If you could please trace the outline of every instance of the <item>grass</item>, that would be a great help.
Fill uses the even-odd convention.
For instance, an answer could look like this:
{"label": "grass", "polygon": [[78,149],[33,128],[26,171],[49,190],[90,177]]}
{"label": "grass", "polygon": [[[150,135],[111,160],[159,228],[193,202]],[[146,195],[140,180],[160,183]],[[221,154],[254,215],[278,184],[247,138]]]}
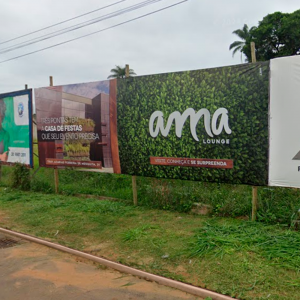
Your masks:
{"label": "grass", "polygon": [[241,299],[252,300],[265,300],[269,299],[284,300],[299,299],[300,289],[299,273],[300,269],[300,233],[289,229],[285,226],[256,223],[230,218],[196,216],[180,212],[159,210],[142,206],[134,207],[128,201],[116,202],[77,198],[71,195],[59,195],[20,191],[1,187],[0,192],[0,226],[23,232],[106,258],[156,274],[199,286]]}
{"label": "grass", "polygon": [[[251,207],[252,191],[250,186],[208,183],[138,177],[137,181],[139,205],[151,208],[182,212],[189,212],[194,202],[199,202],[213,206],[213,214],[216,216],[229,217],[240,217],[246,219],[251,219]],[[59,192],[66,195],[87,194],[117,198],[121,201],[125,203],[131,204],[132,200],[131,176],[112,174],[102,174],[90,172],[83,172],[65,169],[67,170],[59,170]],[[258,221],[268,224],[284,224],[290,227],[297,215],[297,213],[300,208],[300,190],[295,189],[281,188],[258,187],[258,200],[259,204],[258,215]],[[52,169],[40,168],[34,176],[32,171],[31,190],[37,192],[50,193],[54,193],[54,175]],[[0,186],[11,186],[11,176],[13,168],[2,165],[2,178],[0,182]]]}
{"label": "grass", "polygon": [[[97,255],[156,274],[189,283],[245,300],[289,299],[299,299],[300,289],[299,273],[300,269],[300,233],[292,230],[293,221],[299,217],[298,211],[300,207],[300,191],[295,189],[258,187],[258,223],[247,222],[251,217],[251,186],[218,184],[137,177],[139,207],[132,206],[131,176],[77,171],[68,169],[59,171],[59,185],[60,195],[54,194],[54,174],[52,169],[44,168],[31,170],[31,192],[27,192],[10,189],[14,168],[2,166],[2,177],[0,181],[0,226],[30,234]],[[199,202],[213,206],[213,217],[201,217],[188,214],[194,202]],[[76,198],[75,194],[85,194],[118,198],[119,201],[101,201],[91,198]]]}
{"label": "grass", "polygon": [[300,272],[300,244],[299,233],[294,231],[284,229],[279,226],[265,226],[258,223],[246,222],[234,224],[221,224],[214,222],[207,222],[197,234],[196,240],[192,244],[190,254],[191,257],[202,257],[212,255],[223,258],[225,254],[229,254],[238,255],[239,252],[245,251],[259,255],[268,260],[275,265]]}

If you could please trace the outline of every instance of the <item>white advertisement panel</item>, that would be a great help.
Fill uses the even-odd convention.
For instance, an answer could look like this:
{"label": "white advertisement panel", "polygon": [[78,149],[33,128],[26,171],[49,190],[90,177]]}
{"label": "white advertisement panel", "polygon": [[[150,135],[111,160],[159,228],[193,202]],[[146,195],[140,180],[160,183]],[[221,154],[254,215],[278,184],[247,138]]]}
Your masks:
{"label": "white advertisement panel", "polygon": [[300,56],[293,56],[281,58],[271,60],[270,67],[270,137],[269,160],[269,186],[293,187],[300,188]]}

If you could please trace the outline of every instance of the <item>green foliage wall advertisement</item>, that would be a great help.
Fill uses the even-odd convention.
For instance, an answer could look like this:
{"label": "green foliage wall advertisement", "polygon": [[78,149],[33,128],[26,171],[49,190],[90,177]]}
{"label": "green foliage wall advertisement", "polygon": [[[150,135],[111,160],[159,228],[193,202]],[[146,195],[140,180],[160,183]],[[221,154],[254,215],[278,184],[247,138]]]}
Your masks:
{"label": "green foliage wall advertisement", "polygon": [[154,177],[255,185],[267,185],[268,149],[268,104],[269,62],[192,71],[136,77],[118,80],[117,89],[117,122],[120,164],[122,173],[136,175]]}

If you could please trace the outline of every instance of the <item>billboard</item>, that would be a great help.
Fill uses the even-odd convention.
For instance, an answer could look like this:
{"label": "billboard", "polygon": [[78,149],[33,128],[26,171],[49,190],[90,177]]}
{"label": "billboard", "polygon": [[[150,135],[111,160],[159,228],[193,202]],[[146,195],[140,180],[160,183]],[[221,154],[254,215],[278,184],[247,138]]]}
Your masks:
{"label": "billboard", "polygon": [[116,124],[116,120],[111,110],[111,103],[115,103],[110,98],[110,85],[115,92],[115,81],[105,81],[101,82],[97,82],[51,87],[35,89],[35,97],[37,121],[38,146],[39,150],[39,164],[43,167],[73,167],[85,169],[92,169],[99,172],[116,173],[119,168],[114,168],[113,162],[112,151],[111,135],[116,136],[113,132],[114,124],[110,125],[113,120]]}
{"label": "billboard", "polygon": [[300,188],[300,120],[299,116],[300,110],[300,56],[290,56],[271,60],[270,69],[270,146],[269,181],[269,186],[274,186],[293,187]]}
{"label": "billboard", "polygon": [[53,167],[77,167],[104,172],[119,173],[142,176],[255,185],[266,185],[268,180],[268,106],[269,62],[191,71],[134,77],[124,79],[35,89],[40,166]]}
{"label": "billboard", "polygon": [[33,167],[32,148],[32,90],[23,90],[4,94],[0,94],[0,158],[1,164],[6,164],[21,163]]}
{"label": "billboard", "polygon": [[260,63],[174,73],[135,77],[124,80],[118,80],[117,95],[118,137],[121,172],[127,174],[155,177],[241,184],[262,185],[267,185],[268,159],[268,106],[269,62]]}

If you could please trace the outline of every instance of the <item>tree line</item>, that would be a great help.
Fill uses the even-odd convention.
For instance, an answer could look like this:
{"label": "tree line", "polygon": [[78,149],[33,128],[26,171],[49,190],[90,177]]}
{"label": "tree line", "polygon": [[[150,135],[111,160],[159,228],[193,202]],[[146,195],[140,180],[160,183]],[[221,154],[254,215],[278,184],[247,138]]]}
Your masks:
{"label": "tree line", "polygon": [[250,28],[245,23],[243,27],[232,32],[242,40],[233,42],[228,48],[233,51],[233,55],[240,52],[246,56],[246,62],[251,62],[251,48],[250,43],[255,41],[256,51],[256,57],[258,61],[266,61],[278,57],[294,55],[300,55],[300,10],[290,13],[275,12],[264,17],[262,21],[259,22],[258,26],[254,26]]}
{"label": "tree line", "polygon": [[[233,56],[238,52],[245,56],[245,62],[251,62],[251,42],[255,42],[256,52],[256,59],[259,61],[266,61],[278,57],[296,55],[300,55],[300,9],[292,13],[275,12],[264,17],[262,21],[259,22],[258,26],[254,26],[250,28],[246,23],[243,27],[232,32],[241,39],[230,44],[229,49],[233,51]],[[111,75],[107,78],[125,78],[125,67],[117,66],[111,70]],[[129,69],[129,77],[136,75],[133,69]]]}

